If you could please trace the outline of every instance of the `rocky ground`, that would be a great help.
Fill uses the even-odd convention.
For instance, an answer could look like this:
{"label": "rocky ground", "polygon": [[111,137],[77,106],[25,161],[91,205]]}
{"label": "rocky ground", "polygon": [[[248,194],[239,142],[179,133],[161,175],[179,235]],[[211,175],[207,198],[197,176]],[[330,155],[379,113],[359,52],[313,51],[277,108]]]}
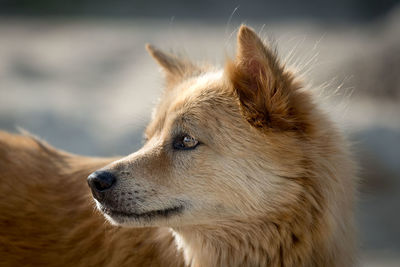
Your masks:
{"label": "rocky ground", "polygon": [[[0,26],[0,128],[13,131],[19,126],[41,137],[57,147],[76,153],[101,156],[124,155],[132,152],[141,146],[142,131],[148,120],[152,108],[162,88],[162,79],[157,67],[144,50],[144,44],[149,42],[161,47],[186,54],[195,60],[206,60],[222,65],[226,54],[233,55],[236,28],[240,24],[233,21],[230,25],[192,22],[141,20],[52,20],[1,18]],[[361,164],[361,191],[357,217],[360,228],[360,238],[363,266],[400,266],[400,94],[400,10],[376,22],[365,25],[317,25],[306,21],[293,23],[265,24],[261,21],[247,22],[278,46],[282,58],[289,58],[290,64],[299,68],[310,85],[321,92],[321,97],[327,101],[326,109],[354,142],[354,150]]]}

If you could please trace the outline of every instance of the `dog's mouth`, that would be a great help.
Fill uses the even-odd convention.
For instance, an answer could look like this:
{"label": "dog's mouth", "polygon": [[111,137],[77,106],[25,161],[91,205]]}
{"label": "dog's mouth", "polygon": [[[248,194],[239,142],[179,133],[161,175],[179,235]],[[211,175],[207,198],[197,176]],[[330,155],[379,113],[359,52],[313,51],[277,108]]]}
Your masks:
{"label": "dog's mouth", "polygon": [[151,219],[159,217],[167,218],[168,217],[182,213],[184,209],[184,205],[180,205],[164,209],[137,213],[131,212],[121,211],[115,210],[105,207],[102,205],[100,205],[100,210],[104,213],[108,215],[113,218],[121,218],[142,219]]}

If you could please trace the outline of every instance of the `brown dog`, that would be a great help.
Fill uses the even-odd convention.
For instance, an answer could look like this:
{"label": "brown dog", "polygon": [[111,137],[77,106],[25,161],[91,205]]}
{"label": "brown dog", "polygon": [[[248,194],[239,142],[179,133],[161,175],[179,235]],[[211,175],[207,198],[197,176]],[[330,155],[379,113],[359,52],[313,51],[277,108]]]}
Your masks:
{"label": "brown dog", "polygon": [[[0,263],[7,265],[108,266],[303,266],[352,266],[354,261],[353,206],[356,178],[346,142],[318,106],[310,91],[304,89],[297,77],[278,61],[276,54],[248,27],[242,25],[238,34],[238,51],[235,59],[227,62],[224,71],[208,66],[199,66],[148,46],[148,50],[165,71],[167,87],[146,131],[146,143],[139,151],[119,160],[85,158],[58,151],[30,137],[13,136],[3,133],[0,137],[0,234]],[[97,206],[111,223],[122,227],[113,227],[105,224],[100,216],[93,212],[83,177],[99,168],[87,178]]]}

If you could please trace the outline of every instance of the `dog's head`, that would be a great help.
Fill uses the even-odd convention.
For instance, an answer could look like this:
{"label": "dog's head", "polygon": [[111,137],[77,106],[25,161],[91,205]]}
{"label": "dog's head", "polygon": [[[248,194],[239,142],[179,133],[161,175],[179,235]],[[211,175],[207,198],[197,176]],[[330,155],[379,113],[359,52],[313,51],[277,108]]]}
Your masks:
{"label": "dog's head", "polygon": [[128,226],[175,226],[212,223],[225,220],[257,217],[261,214],[273,214],[298,200],[303,188],[300,180],[307,168],[307,161],[304,156],[305,144],[314,130],[310,116],[314,108],[307,92],[302,90],[294,75],[279,62],[274,51],[262,42],[252,29],[242,25],[238,33],[238,43],[236,59],[227,61],[224,69],[220,70],[207,66],[200,66],[148,46],[148,50],[166,73],[166,90],[145,132],[146,142],[140,150],[89,175],[88,181],[99,208],[112,223]]}

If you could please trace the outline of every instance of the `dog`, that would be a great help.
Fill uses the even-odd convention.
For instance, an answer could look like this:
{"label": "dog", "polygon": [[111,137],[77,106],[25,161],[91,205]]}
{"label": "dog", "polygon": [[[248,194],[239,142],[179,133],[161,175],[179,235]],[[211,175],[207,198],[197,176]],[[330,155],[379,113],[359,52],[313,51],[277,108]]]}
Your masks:
{"label": "dog", "polygon": [[[147,50],[158,63],[165,75],[165,89],[145,133],[145,144],[137,152],[122,158],[107,159],[82,157],[57,150],[36,138],[0,133],[0,256],[0,264],[6,266],[247,266],[353,266],[356,262],[356,248],[353,212],[357,185],[356,167],[347,142],[323,110],[322,105],[294,72],[278,59],[276,52],[249,27],[242,25],[237,33],[237,51],[234,59],[228,59],[223,69],[207,65],[200,65],[147,45]],[[101,212],[94,212],[92,199],[85,180],[86,176],[96,207]],[[110,224],[105,223],[102,214]]]}

